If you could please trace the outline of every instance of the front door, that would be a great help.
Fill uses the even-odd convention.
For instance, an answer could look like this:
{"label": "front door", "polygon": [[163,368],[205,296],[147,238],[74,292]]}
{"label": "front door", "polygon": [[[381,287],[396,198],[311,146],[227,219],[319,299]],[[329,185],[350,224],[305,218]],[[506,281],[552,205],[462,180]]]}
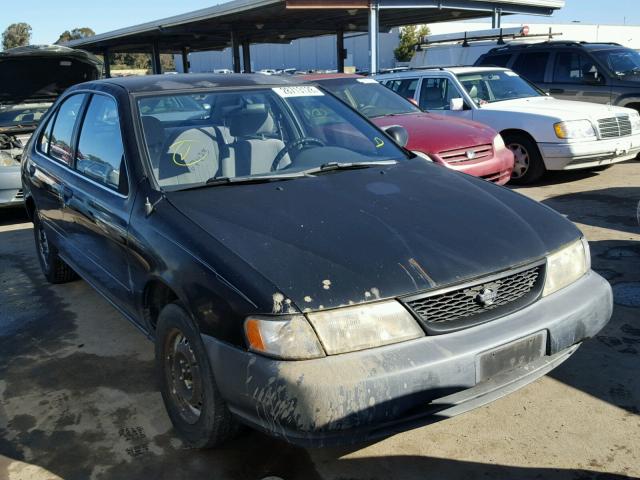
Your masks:
{"label": "front door", "polygon": [[133,312],[132,292],[129,271],[127,233],[133,200],[130,195],[121,130],[116,99],[109,96],[96,93],[91,97],[79,132],[74,167],[75,180],[71,189],[68,207],[71,225],[70,243],[78,250],[74,256],[82,262],[79,266],[86,278],[129,314]]}
{"label": "front door", "polygon": [[611,87],[604,73],[594,60],[582,52],[571,50],[565,50],[556,52],[553,62],[551,82],[543,85],[544,90],[552,96],[559,99],[609,104],[611,100]]}

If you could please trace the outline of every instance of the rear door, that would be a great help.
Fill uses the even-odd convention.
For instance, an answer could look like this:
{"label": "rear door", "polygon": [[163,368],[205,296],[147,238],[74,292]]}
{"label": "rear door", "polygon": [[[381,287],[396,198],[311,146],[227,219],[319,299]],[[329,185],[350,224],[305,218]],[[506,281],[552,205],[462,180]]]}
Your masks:
{"label": "rear door", "polygon": [[68,210],[72,229],[71,242],[78,251],[76,258],[81,258],[81,268],[86,278],[90,281],[119,306],[131,314],[133,310],[128,255],[127,233],[133,200],[130,191],[117,101],[111,96],[96,92],[90,99],[79,130],[74,166],[76,179],[69,195]]}
{"label": "rear door", "polygon": [[530,82],[543,89],[548,89],[549,85],[544,81],[548,78],[547,71],[550,64],[551,53],[548,51],[526,51],[519,54],[513,63],[511,69]]}
{"label": "rear door", "polygon": [[32,193],[40,218],[45,226],[54,236],[54,242],[62,253],[69,253],[68,240],[69,228],[67,208],[70,199],[68,186],[73,180],[72,164],[74,139],[77,133],[78,123],[87,95],[81,93],[72,95],[65,99],[48,118],[47,122],[39,137],[35,143],[27,167],[27,174],[32,185]]}
{"label": "rear door", "polygon": [[420,77],[413,77],[411,78],[402,78],[389,80],[384,83],[384,85],[400,95],[408,99],[413,100],[417,100],[417,96],[419,88],[420,82]]}
{"label": "rear door", "polygon": [[[576,49],[557,50],[554,56],[550,84],[545,85],[545,89],[551,96],[561,99],[591,102],[606,104],[611,103],[611,89],[610,82],[597,62],[585,53]],[[596,84],[588,79],[595,73],[598,80]]]}

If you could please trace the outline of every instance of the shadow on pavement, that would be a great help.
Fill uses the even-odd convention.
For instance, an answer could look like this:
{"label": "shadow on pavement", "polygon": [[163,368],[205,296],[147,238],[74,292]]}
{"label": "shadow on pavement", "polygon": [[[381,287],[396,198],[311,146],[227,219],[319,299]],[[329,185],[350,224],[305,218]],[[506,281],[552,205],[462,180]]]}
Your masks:
{"label": "shadow on pavement", "polygon": [[0,226],[29,222],[28,216],[24,207],[10,207],[0,209]]}

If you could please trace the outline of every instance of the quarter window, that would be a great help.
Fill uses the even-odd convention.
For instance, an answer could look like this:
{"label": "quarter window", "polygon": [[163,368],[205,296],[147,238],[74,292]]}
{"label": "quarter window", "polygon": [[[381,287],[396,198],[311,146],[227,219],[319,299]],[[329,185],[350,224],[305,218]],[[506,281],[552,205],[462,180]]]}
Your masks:
{"label": "quarter window", "polygon": [[449,110],[451,99],[461,96],[455,87],[445,78],[424,78],[421,86],[420,101],[419,107],[425,110]]}
{"label": "quarter window", "polygon": [[528,80],[534,83],[540,83],[544,81],[545,74],[547,63],[549,56],[549,52],[530,52],[520,54],[514,64],[512,69]]}
{"label": "quarter window", "polygon": [[561,52],[556,55],[556,59],[554,69],[554,81],[564,83],[582,83],[586,74],[597,72],[597,68],[594,62],[584,55],[579,53],[571,52]]}
{"label": "quarter window", "polygon": [[76,160],[76,167],[77,171],[92,179],[124,194],[128,193],[124,162],[124,150],[116,101],[109,97],[97,94],[92,97],[83,122],[79,138]]}
{"label": "quarter window", "polygon": [[42,131],[40,135],[39,142],[39,151],[45,154],[48,154],[49,144],[51,135],[51,131],[53,126],[54,120],[53,121],[54,116],[49,118],[49,119],[46,125]]}
{"label": "quarter window", "polygon": [[78,94],[70,97],[63,102],[59,109],[53,127],[48,154],[54,158],[59,160],[68,165],[72,165],[73,153],[72,139],[75,126],[86,95],[82,94]]}

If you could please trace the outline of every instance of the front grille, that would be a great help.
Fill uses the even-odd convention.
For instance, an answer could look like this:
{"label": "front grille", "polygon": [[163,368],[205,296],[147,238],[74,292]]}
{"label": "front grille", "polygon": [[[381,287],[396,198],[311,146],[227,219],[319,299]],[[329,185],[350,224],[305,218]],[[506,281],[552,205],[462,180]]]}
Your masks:
{"label": "front grille", "polygon": [[624,116],[619,116],[597,120],[601,138],[614,138],[631,135],[632,133],[632,128],[629,116],[623,115]]}
{"label": "front grille", "polygon": [[416,296],[403,300],[430,334],[440,334],[458,330],[490,321],[514,312],[530,304],[539,298],[544,284],[544,263],[539,264],[477,280],[466,284],[454,286],[420,296]]}
{"label": "front grille", "polygon": [[493,157],[493,146],[489,144],[487,145],[481,145],[473,147],[444,151],[437,154],[444,162],[451,164],[458,164],[466,162],[475,162]]}
{"label": "front grille", "polygon": [[24,193],[22,189],[19,189],[14,198],[17,200],[25,199],[24,198]]}

